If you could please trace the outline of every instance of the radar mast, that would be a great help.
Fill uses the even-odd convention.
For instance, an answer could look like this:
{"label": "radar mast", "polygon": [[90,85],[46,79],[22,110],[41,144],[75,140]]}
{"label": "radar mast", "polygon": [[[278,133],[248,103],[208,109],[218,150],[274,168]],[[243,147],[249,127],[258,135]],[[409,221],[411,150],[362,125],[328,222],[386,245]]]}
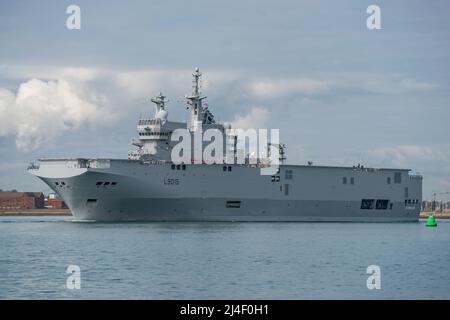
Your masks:
{"label": "radar mast", "polygon": [[198,127],[203,123],[203,119],[204,113],[203,111],[202,100],[206,98],[206,96],[201,96],[200,89],[200,82],[202,74],[199,70],[199,68],[196,68],[193,74],[193,87],[192,85],[193,90],[191,95],[186,97],[191,107],[191,116],[190,127],[191,131],[197,131]]}

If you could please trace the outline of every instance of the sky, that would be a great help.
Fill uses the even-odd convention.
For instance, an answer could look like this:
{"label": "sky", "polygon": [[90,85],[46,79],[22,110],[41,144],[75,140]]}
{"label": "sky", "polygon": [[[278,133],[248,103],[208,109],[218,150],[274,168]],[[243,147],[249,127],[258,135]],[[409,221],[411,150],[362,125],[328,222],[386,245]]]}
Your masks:
{"label": "sky", "polygon": [[[136,122],[141,115],[153,116],[154,108],[149,99],[162,91],[169,99],[169,120],[186,121],[189,116],[183,96],[191,91],[191,73],[196,66],[203,72],[202,91],[207,97],[209,108],[218,120],[248,127],[280,129],[280,140],[287,144],[288,163],[353,166],[359,163],[373,167],[409,168],[423,175],[423,198],[431,200],[433,192],[450,192],[450,20],[450,1],[359,0],[231,1],[0,1],[0,189],[16,189],[26,191],[50,191],[43,183],[26,172],[27,163],[42,157],[104,157],[125,158],[136,135]],[[81,8],[81,30],[71,30],[66,27],[67,7],[74,4]],[[366,25],[368,5],[378,5],[381,13],[381,30],[369,30]]]}

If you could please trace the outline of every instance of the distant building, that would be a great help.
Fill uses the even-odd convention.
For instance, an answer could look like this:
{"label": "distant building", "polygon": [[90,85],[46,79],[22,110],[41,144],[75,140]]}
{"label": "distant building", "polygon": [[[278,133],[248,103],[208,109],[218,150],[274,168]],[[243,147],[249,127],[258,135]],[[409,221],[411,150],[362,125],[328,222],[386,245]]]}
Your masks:
{"label": "distant building", "polygon": [[64,201],[59,198],[55,193],[50,193],[47,199],[46,207],[50,208],[59,209],[66,209],[68,208]]}
{"label": "distant building", "polygon": [[422,206],[422,211],[431,211],[436,210],[441,211],[450,209],[450,202],[446,202],[438,200],[434,201],[423,201]]}
{"label": "distant building", "polygon": [[44,196],[42,192],[0,192],[0,209],[33,209],[44,208],[45,203]]}

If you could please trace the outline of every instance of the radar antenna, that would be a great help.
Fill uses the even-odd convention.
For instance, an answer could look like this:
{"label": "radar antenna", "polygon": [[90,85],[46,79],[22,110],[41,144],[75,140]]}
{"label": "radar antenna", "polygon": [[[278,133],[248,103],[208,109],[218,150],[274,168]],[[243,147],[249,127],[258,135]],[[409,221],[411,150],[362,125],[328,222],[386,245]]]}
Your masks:
{"label": "radar antenna", "polygon": [[202,74],[199,70],[199,68],[197,67],[192,75],[193,75],[194,79],[193,80],[193,89],[192,96],[195,97],[199,97],[200,93],[199,88],[200,90],[200,81]]}
{"label": "radar antenna", "polygon": [[154,98],[151,98],[151,101],[156,104],[156,112],[158,112],[161,110],[165,110],[165,104],[170,101],[160,92],[159,95]]}

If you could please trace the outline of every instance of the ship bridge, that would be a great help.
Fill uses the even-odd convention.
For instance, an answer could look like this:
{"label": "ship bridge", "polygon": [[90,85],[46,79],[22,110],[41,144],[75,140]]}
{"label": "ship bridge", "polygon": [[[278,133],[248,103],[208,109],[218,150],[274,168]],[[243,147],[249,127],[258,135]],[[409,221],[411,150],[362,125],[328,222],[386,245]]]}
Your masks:
{"label": "ship bridge", "polygon": [[138,139],[132,140],[132,144],[138,147],[138,150],[130,151],[127,158],[136,160],[141,159],[166,160],[170,159],[170,153],[172,146],[172,142],[170,141],[170,137],[173,131],[179,128],[186,128],[186,124],[184,123],[168,121],[168,113],[166,109],[166,105],[168,101],[162,93],[158,93],[160,94],[150,100],[156,105],[155,116],[152,118],[142,118],[138,120],[137,129]]}
{"label": "ship bridge", "polygon": [[157,118],[155,119],[140,119],[138,123],[137,130],[140,140],[168,140],[170,132],[169,129],[164,127],[162,119]]}

